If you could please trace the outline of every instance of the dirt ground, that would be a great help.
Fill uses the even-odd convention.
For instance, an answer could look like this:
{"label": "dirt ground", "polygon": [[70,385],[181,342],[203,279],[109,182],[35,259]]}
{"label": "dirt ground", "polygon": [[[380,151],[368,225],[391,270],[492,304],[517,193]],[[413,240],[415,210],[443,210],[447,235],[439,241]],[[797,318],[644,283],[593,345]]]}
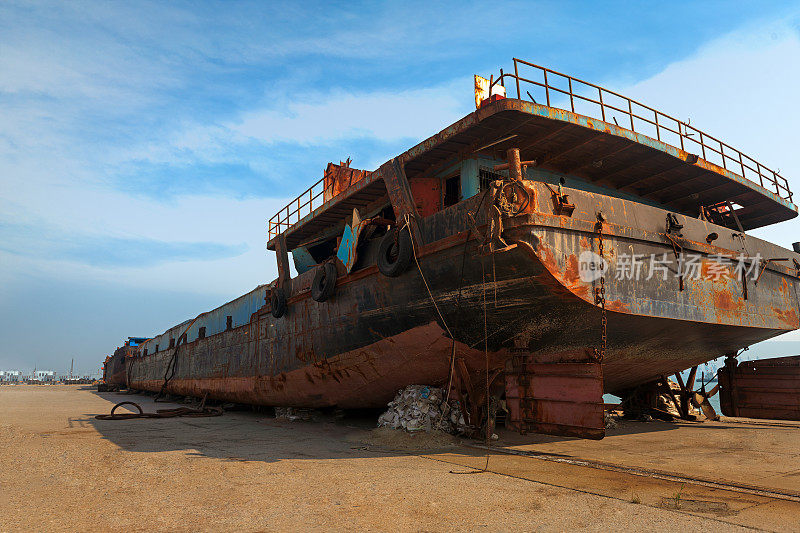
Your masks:
{"label": "dirt ground", "polygon": [[148,396],[99,393],[86,386],[0,386],[0,531],[37,530],[141,531],[160,530],[178,531],[345,530],[349,529],[434,531],[449,530],[706,530],[760,529],[774,531],[800,530],[800,424],[765,424],[733,419],[723,423],[683,424],[625,422],[599,442],[502,432],[489,459],[489,472],[475,473],[487,460],[478,443],[441,435],[420,437],[371,428],[372,419],[350,417],[340,420],[325,418],[312,422],[290,422],[254,412],[226,412],[222,417],[96,421],[93,414],[107,413],[115,402],[135,400],[147,411],[178,406],[154,403]]}

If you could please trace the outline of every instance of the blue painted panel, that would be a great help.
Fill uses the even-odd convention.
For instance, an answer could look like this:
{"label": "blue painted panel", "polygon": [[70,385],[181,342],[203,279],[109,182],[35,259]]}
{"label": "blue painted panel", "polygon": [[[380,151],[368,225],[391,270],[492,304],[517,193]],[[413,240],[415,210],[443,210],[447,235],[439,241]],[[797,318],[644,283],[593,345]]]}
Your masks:
{"label": "blue painted panel", "polygon": [[291,251],[296,271],[300,274],[305,272],[314,268],[317,264],[309,252],[305,247],[299,247]]}
{"label": "blue painted panel", "polygon": [[[666,207],[652,200],[619,190],[594,184],[578,177],[550,171],[533,167],[527,167],[525,179],[544,182],[557,186],[561,177],[565,178],[567,187],[633,201],[660,208]],[[505,160],[495,160],[481,157],[481,158],[462,161],[461,168],[462,198],[466,199],[480,192],[479,173],[480,168],[493,168],[495,165],[505,163]]]}
{"label": "blue painted panel", "polygon": [[526,176],[528,180],[544,182],[557,186],[562,176],[566,181],[565,187],[601,194],[608,196],[632,201],[643,204],[665,209],[664,205],[652,200],[640,196],[615,189],[602,186],[589,182],[581,178],[574,176],[536,168],[528,168]]}
{"label": "blue painted panel", "polygon": [[267,286],[261,285],[244,295],[213,310],[203,313],[195,319],[185,321],[178,325],[153,338],[141,343],[142,349],[146,348],[149,354],[154,353],[155,345],[159,344],[159,352],[169,348],[169,340],[173,337],[176,341],[185,331],[187,334],[187,341],[191,342],[197,339],[199,334],[199,328],[206,327],[206,337],[225,331],[227,324],[227,316],[232,316],[232,327],[235,328],[249,323],[252,314],[265,305]]}
{"label": "blue painted panel", "polygon": [[472,197],[480,191],[479,182],[478,161],[474,159],[463,160],[461,166],[461,182],[462,198],[465,199]]}
{"label": "blue painted panel", "polygon": [[355,252],[353,249],[356,244],[356,238],[350,226],[346,224],[339,248],[337,252],[337,256],[347,268],[348,272],[352,266],[352,263],[355,258]]}

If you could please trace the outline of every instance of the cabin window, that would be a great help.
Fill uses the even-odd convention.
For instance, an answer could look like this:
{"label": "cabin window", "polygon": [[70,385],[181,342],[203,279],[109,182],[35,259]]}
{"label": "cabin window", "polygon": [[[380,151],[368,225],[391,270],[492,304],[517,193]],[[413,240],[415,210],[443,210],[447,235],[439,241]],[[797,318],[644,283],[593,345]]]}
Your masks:
{"label": "cabin window", "polygon": [[169,343],[169,349],[174,348],[175,344],[175,340],[174,338],[170,338]]}
{"label": "cabin window", "polygon": [[157,353],[159,350],[159,344],[156,344],[155,346],[154,353]]}
{"label": "cabin window", "polygon": [[200,327],[198,331],[198,338],[201,339],[205,338],[206,334],[206,327]]}
{"label": "cabin window", "polygon": [[148,350],[146,347],[143,352],[143,355],[146,356],[148,355]]}
{"label": "cabin window", "polygon": [[231,331],[233,323],[232,322],[232,316],[228,315],[226,319],[226,329]]}
{"label": "cabin window", "polygon": [[445,208],[455,204],[459,202],[461,198],[461,182],[460,175],[457,175],[445,180],[443,204]]}
{"label": "cabin window", "polygon": [[498,180],[504,180],[505,178],[503,175],[485,168],[479,168],[479,183],[480,191],[488,190],[490,186],[491,182]]}

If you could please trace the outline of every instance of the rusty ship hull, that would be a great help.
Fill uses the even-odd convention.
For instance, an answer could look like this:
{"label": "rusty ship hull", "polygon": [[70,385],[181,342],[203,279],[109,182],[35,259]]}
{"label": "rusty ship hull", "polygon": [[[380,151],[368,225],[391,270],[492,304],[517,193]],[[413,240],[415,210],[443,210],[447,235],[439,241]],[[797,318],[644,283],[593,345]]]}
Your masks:
{"label": "rusty ship hull", "polygon": [[[419,250],[419,266],[443,316],[438,315],[418,268],[411,269],[395,279],[383,277],[374,265],[338,283],[335,298],[317,303],[310,298],[310,276],[295,277],[288,315],[276,320],[266,307],[244,326],[181,346],[175,374],[165,389],[172,393],[199,396],[209,393],[223,400],[269,405],[364,407],[385,405],[396,390],[410,383],[444,383],[449,375],[452,346],[446,327],[454,334],[457,354],[477,376],[484,371],[483,321],[486,308],[490,370],[502,369],[515,351],[558,353],[579,352],[600,343],[600,311],[593,301],[594,286],[578,279],[578,257],[582,250],[597,250],[590,206],[601,208],[613,221],[613,212],[623,212],[652,220],[652,230],[608,223],[606,249],[635,248],[634,254],[673,253],[671,242],[659,230],[668,212],[625,201],[570,190],[578,208],[571,219],[574,227],[566,228],[556,215],[532,209],[504,232],[518,246],[506,252],[481,256],[477,237],[469,235],[465,212],[476,207],[477,199],[433,216],[425,222],[427,244]],[[686,280],[682,291],[676,279],[608,280],[608,347],[603,365],[604,391],[614,393],[798,328],[797,276],[775,264],[763,274],[758,285],[749,287],[747,301],[741,282],[730,274],[719,280]],[[136,358],[130,372],[132,388],[159,391],[172,351]],[[697,220],[696,227],[684,228],[684,246],[692,241],[697,252],[708,256],[720,250],[702,241],[709,232],[731,231]],[[774,256],[776,246],[751,238],[751,246]],[[551,197],[533,183],[529,184],[546,211]],[[587,208],[579,220],[581,203]]]}
{"label": "rusty ship hull", "polygon": [[128,359],[135,357],[138,353],[137,344],[148,339],[144,338],[131,337],[125,342],[123,346],[117,348],[113,354],[106,357],[102,369],[102,388],[106,390],[114,390],[128,387],[128,377],[127,373],[129,368]]}
{"label": "rusty ship hull", "polygon": [[[796,217],[787,180],[712,137],[700,135],[699,155],[689,151],[689,125],[677,122],[679,147],[666,143],[660,127],[670,118],[655,112],[655,137],[634,131],[634,112],[630,111],[630,129],[610,122],[600,94],[601,119],[550,106],[521,100],[491,96],[477,103],[480,109],[371,172],[330,164],[323,179],[270,220],[270,248],[276,252],[279,278],[218,309],[177,326],[141,345],[138,355],[125,361],[129,388],[271,406],[320,407],[383,407],[401,387],[415,383],[442,385],[481,406],[491,394],[514,400],[511,410],[519,428],[602,438],[602,392],[617,394],[800,327],[798,294],[800,254],[745,234],[746,230]],[[414,258],[400,275],[379,269],[384,240],[405,231],[410,235]],[[673,259],[667,267],[643,263],[637,275],[617,275],[628,257]],[[606,263],[600,278],[581,276],[583,256],[590,251]],[[677,259],[688,253],[697,257],[698,277],[683,274]],[[748,258],[746,273],[720,263],[739,256]],[[711,162],[709,139],[719,143],[720,163]],[[333,264],[338,278],[321,294]],[[299,275],[291,276],[288,260],[291,252]],[[755,167],[759,184],[746,176]]]}

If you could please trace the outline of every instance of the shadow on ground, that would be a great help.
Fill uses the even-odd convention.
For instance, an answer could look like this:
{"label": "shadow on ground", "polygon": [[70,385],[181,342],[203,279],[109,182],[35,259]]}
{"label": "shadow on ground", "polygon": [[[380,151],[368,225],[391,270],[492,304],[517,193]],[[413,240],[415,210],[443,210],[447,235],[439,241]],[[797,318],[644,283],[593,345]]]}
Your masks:
{"label": "shadow on ground", "polygon": [[[486,453],[461,444],[481,444],[482,441],[421,433],[412,435],[404,432],[388,430],[376,430],[375,425],[379,411],[345,412],[344,418],[325,413],[308,422],[277,419],[270,414],[242,410],[228,411],[220,417],[116,420],[96,420],[94,415],[103,413],[87,413],[69,420],[70,427],[93,427],[106,439],[127,451],[138,452],[158,452],[181,451],[198,458],[209,457],[235,461],[252,461],[273,462],[288,459],[320,459],[374,457],[390,455],[413,455],[457,448],[463,455],[482,455]],[[578,439],[537,434],[522,435],[498,427],[501,440],[492,442],[492,446],[501,447],[574,441]],[[176,403],[154,403],[152,395],[94,392],[108,402],[108,413],[114,404],[124,401],[137,402],[146,412],[182,406]],[[608,430],[608,436],[677,430],[678,424],[654,421],[648,423],[624,421],[619,428]]]}

